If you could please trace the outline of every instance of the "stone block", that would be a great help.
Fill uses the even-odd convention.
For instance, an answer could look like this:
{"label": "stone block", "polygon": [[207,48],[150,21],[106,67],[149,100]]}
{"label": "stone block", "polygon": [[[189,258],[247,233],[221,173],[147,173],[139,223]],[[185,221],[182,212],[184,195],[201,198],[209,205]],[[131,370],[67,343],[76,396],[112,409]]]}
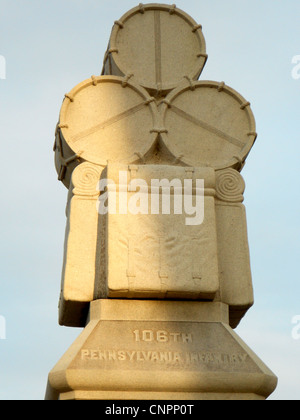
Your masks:
{"label": "stone block", "polygon": [[233,331],[228,324],[228,306],[221,303],[118,300],[106,300],[92,302],[89,321],[86,328],[50,373],[46,399],[77,400],[93,399],[156,400],[241,400],[245,399],[260,400],[266,399],[276,387],[277,378]]}

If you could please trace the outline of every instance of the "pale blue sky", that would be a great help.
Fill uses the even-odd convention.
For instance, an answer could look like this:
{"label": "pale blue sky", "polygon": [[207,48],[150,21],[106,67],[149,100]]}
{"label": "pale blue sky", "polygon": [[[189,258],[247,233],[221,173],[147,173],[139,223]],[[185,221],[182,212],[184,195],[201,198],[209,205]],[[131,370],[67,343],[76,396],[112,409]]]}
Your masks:
{"label": "pale blue sky", "polygon": [[[6,340],[0,340],[0,399],[43,399],[48,373],[78,335],[81,330],[59,327],[57,323],[57,309],[62,261],[65,220],[66,189],[58,182],[54,167],[52,150],[55,128],[63,96],[81,81],[101,72],[103,59],[113,22],[140,2],[129,0],[0,0],[0,54],[6,58],[6,80],[0,80],[1,197],[0,244],[0,315],[6,319]],[[299,213],[300,97],[300,80],[292,79],[293,57],[300,54],[300,0],[178,0],[176,4],[203,25],[209,59],[200,79],[224,81],[251,102],[257,125],[258,138],[242,173],[247,185],[245,197],[253,279],[256,303],[236,331],[279,378],[279,385],[271,399],[300,399],[300,341],[292,338],[292,317],[300,315],[299,248]]]}

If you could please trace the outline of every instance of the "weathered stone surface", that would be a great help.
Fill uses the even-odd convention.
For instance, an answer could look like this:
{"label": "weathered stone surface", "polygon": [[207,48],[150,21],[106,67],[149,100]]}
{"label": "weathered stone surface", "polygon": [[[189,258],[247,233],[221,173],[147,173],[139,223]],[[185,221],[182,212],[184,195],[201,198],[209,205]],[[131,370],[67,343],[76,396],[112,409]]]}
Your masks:
{"label": "weathered stone surface", "polygon": [[250,107],[250,103],[234,90],[224,84],[211,81],[188,82],[186,81],[166,97],[161,105],[162,123],[165,130],[162,134],[162,140],[167,148],[182,164],[190,166],[208,166],[218,169],[230,167],[241,170],[244,162],[252,147],[257,136],[254,117]]}
{"label": "weathered stone surface", "polygon": [[57,171],[60,179],[68,188],[72,172],[76,164],[85,161],[105,167],[108,162],[120,162],[133,163],[145,158],[154,146],[158,134],[155,130],[157,123],[157,107],[154,101],[143,88],[120,77],[111,76],[93,77],[79,84],[66,95],[60,113],[60,117],[56,132],[55,151]]}
{"label": "weathered stone surface", "polygon": [[228,307],[220,303],[114,300],[100,300],[92,303],[89,324],[71,347],[50,373],[46,399],[223,399],[265,399],[275,388],[277,381],[273,374],[228,326]]}
{"label": "weathered stone surface", "polygon": [[[214,204],[214,194],[215,174],[213,170],[208,168],[196,169],[192,171],[188,168],[179,168],[171,166],[143,165],[132,167],[109,164],[102,176],[113,181],[117,187],[116,202],[117,213],[98,216],[101,226],[101,236],[106,238],[106,242],[102,248],[104,265],[100,288],[106,295],[100,294],[96,297],[133,298],[155,298],[213,299],[219,290],[216,227]],[[184,201],[194,201],[199,193],[204,195],[202,204],[197,214],[189,215],[184,210]],[[203,179],[207,187],[202,191],[197,191],[196,179]],[[190,191],[185,190],[184,181],[189,178],[194,188]],[[135,180],[138,186],[142,182],[142,186],[132,193],[130,186]],[[137,210],[142,213],[137,214],[129,207],[139,199]],[[125,214],[120,214],[119,208],[125,198]],[[158,203],[156,210],[153,206]],[[189,222],[196,225],[188,225]],[[154,187],[160,185],[165,187]]]}
{"label": "weathered stone surface", "polygon": [[[140,298],[208,300],[222,301],[230,306],[230,326],[235,327],[253,303],[253,296],[245,210],[243,204],[244,180],[237,171],[230,169],[215,172],[212,168],[191,168],[157,165],[129,165],[109,164],[103,172],[101,167],[87,162],[78,166],[73,173],[67,210],[67,223],[60,309],[60,324],[71,326],[84,326],[89,303],[95,299],[106,298]],[[199,192],[203,193],[203,205],[193,215],[185,213],[184,201],[195,197]],[[114,213],[99,214],[99,199],[107,200],[107,206],[115,202]],[[100,196],[99,182],[109,180],[108,190]],[[193,188],[191,192],[184,191],[184,182],[189,179]],[[198,179],[203,179],[205,187],[202,192],[196,189]],[[137,210],[142,214],[135,214],[130,207],[132,201],[138,204]],[[175,204],[179,197],[181,213],[175,215]],[[162,214],[162,204],[166,204],[169,214]],[[190,220],[194,222],[196,217],[200,218],[195,226],[186,224]],[[151,211],[156,202],[160,210],[155,214]],[[136,181],[136,191],[131,189]],[[142,182],[143,191],[137,186]],[[145,199],[146,207],[141,204]],[[125,209],[120,206],[125,203]]]}
{"label": "weathered stone surface", "polygon": [[165,94],[176,87],[186,77],[193,80],[197,80],[202,71],[207,59],[205,40],[202,33],[202,27],[184,12],[176,7],[162,4],[147,4],[135,8],[126,13],[121,19],[115,22],[110,39],[107,52],[105,56],[102,74],[108,74],[120,76],[126,76],[143,86],[153,95],[157,97]]}
{"label": "weathered stone surface", "polygon": [[59,309],[59,321],[61,325],[86,328],[50,373],[47,399],[266,399],[276,387],[277,378],[240,339],[233,331],[254,302],[244,201],[245,182],[240,173],[257,136],[254,117],[248,101],[223,82],[197,81],[207,58],[201,25],[174,6],[155,4],[141,5],[115,22],[104,62],[103,76],[94,76],[78,85],[65,97],[55,135],[55,161],[59,178],[69,190],[63,270]]}

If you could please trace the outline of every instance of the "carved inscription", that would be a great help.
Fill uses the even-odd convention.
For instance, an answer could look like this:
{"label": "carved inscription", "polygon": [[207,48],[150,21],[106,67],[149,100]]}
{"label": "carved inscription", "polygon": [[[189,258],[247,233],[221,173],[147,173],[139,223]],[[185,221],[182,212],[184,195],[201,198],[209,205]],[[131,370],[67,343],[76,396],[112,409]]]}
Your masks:
{"label": "carved inscription", "polygon": [[189,333],[189,334],[177,332],[169,332],[162,330],[157,331],[149,330],[135,330],[133,332],[135,339],[136,342],[142,342],[140,341],[149,342],[154,342],[152,341],[161,342],[173,342],[192,343],[193,339],[192,334]]}
{"label": "carved inscription", "polygon": [[[91,361],[108,363],[112,362],[143,363],[158,364],[176,366],[181,368],[192,365],[199,365],[214,366],[218,368],[229,366],[241,367],[247,362],[248,356],[246,353],[238,352],[231,354],[205,350],[194,351],[196,345],[197,349],[197,340],[192,333],[150,329],[136,329],[130,332],[130,341],[132,344],[131,348],[126,346],[118,348],[83,348],[81,351],[81,360],[86,362]],[[148,347],[147,349],[138,349],[144,345]]]}
{"label": "carved inscription", "polygon": [[81,352],[81,359],[85,361],[87,360],[104,361],[119,361],[142,362],[156,362],[175,364],[208,364],[210,363],[218,365],[238,365],[246,362],[248,355],[244,353],[238,354],[210,353],[212,352],[183,352],[161,351],[151,351],[119,350],[104,350],[82,349]]}
{"label": "carved inscription", "polygon": [[232,372],[241,373],[258,372],[258,368],[245,348],[236,341],[226,326],[218,322],[161,321],[103,320],[95,326],[92,333],[82,346],[73,362],[73,368],[106,371],[129,371],[136,370],[140,371],[205,372]]}

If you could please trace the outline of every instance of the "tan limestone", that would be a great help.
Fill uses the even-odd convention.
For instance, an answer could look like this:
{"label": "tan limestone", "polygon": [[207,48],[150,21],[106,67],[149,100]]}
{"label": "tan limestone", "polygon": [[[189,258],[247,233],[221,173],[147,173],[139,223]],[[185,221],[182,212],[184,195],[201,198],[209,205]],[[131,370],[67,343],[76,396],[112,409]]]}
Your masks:
{"label": "tan limestone", "polygon": [[105,56],[102,74],[107,74],[127,77],[144,87],[154,96],[164,95],[176,87],[180,82],[186,78],[193,80],[197,80],[202,71],[207,59],[205,40],[202,33],[202,27],[183,11],[173,6],[153,3],[139,6],[131,10],[115,22]]}
{"label": "tan limestone", "polygon": [[[206,299],[213,300],[219,290],[215,212],[214,207],[214,194],[215,172],[210,168],[198,168],[191,172],[182,167],[149,165],[143,165],[132,167],[116,165],[108,165],[102,176],[115,182],[118,188],[117,199],[117,209],[122,198],[126,199],[128,208],[136,192],[129,192],[128,184],[134,180],[141,179],[146,183],[143,192],[147,207],[144,214],[132,214],[129,207],[127,214],[108,214],[104,217],[100,215],[101,235],[105,232],[106,242],[102,250],[106,254],[102,257],[104,274],[100,281],[105,292],[105,296],[98,294],[97,298],[105,297],[120,298],[148,298],[171,299],[177,298],[194,299]],[[194,226],[187,225],[187,214],[174,214],[174,203],[177,198],[182,199],[184,179],[193,178],[194,190],[189,196],[196,196],[196,179],[204,179],[206,187],[204,191],[204,219],[202,223]],[[176,178],[174,194],[166,182],[165,194],[161,188],[151,187],[151,180],[156,179],[161,180],[165,179],[171,182]],[[164,199],[170,203],[170,214],[163,214],[160,209],[158,214],[152,214],[151,207],[156,199],[161,207]],[[126,181],[125,185],[119,184],[119,175],[121,171]]]}
{"label": "tan limestone", "polygon": [[[215,172],[212,168],[187,168],[174,166],[150,165],[127,165],[109,164],[103,172],[101,167],[87,162],[78,166],[73,172],[67,214],[67,223],[60,309],[60,324],[71,326],[84,326],[89,303],[95,299],[106,298],[141,298],[209,300],[222,301],[230,306],[230,325],[235,328],[253,302],[253,296],[245,211],[243,204],[244,180],[236,170],[228,169]],[[177,179],[183,185],[186,178],[193,180],[193,195],[197,194],[195,188],[197,179],[204,179],[204,220],[200,225],[188,226],[185,221],[190,217],[184,214],[174,214],[175,198],[171,191],[172,180]],[[99,214],[97,207],[100,193],[98,186],[100,179],[113,181],[116,192],[116,214]],[[131,214],[128,205],[136,192],[129,191],[129,186],[132,180],[143,180],[148,186],[144,193],[147,197],[147,214]],[[170,204],[170,214],[151,214],[151,202],[157,197],[160,207],[165,198]],[[166,191],[151,189],[151,182],[154,178],[159,181],[168,180]],[[126,214],[119,214],[120,202],[126,198]],[[121,181],[127,183],[119,185],[121,172]]]}
{"label": "tan limestone", "polygon": [[202,27],[174,5],[140,4],[115,22],[105,57],[102,76],[93,76],[78,85],[65,96],[55,134],[55,163],[59,179],[68,188],[67,219],[59,311],[59,324],[86,328],[50,373],[47,395],[49,399],[265,399],[274,391],[278,379],[233,331],[254,302],[244,201],[245,182],[240,173],[257,136],[255,122],[249,102],[223,82],[197,81],[207,59]]}
{"label": "tan limestone", "polygon": [[188,166],[208,166],[218,169],[230,167],[241,170],[244,162],[252,147],[257,136],[254,117],[250,107],[250,103],[234,90],[223,83],[208,81],[191,82],[185,81],[168,95],[161,104],[162,124],[166,131],[162,133],[162,139],[165,145],[179,162]]}
{"label": "tan limestone", "polygon": [[69,188],[71,175],[75,166],[82,162],[87,161],[105,167],[108,162],[120,162],[133,163],[145,158],[152,149],[158,134],[156,129],[157,123],[157,107],[154,101],[143,88],[128,81],[123,78],[113,76],[91,77],[78,85],[67,94],[63,103],[56,132],[55,150],[56,168],[60,179]]}
{"label": "tan limestone", "polygon": [[88,325],[78,338],[50,373],[46,399],[77,400],[94,399],[165,400],[242,399],[263,400],[275,389],[277,379],[273,374],[233,331],[228,325],[228,306],[221,303],[115,300],[117,299],[93,301],[91,305]]}

